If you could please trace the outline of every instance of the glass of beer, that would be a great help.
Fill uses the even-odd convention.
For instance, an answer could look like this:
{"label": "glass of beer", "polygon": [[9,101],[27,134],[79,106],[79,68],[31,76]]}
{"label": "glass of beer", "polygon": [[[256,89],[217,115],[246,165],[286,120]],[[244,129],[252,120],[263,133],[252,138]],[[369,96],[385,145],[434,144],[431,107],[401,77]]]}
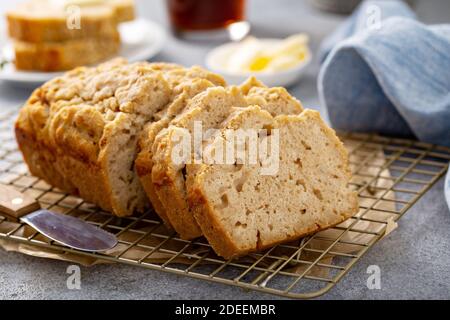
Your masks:
{"label": "glass of beer", "polygon": [[239,40],[246,36],[250,29],[250,25],[245,19],[245,0],[166,0],[167,2],[169,17],[174,33],[180,37],[191,40],[224,40],[227,38],[233,40]]}

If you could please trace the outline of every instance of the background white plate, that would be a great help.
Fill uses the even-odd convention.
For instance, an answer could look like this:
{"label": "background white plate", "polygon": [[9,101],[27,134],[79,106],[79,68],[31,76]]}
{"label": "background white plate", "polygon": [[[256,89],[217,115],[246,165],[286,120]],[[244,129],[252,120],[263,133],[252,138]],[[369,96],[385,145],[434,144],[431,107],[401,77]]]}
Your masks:
{"label": "background white plate", "polygon": [[[134,21],[121,24],[119,28],[121,36],[122,45],[118,56],[122,56],[132,62],[150,59],[160,52],[166,40],[166,33],[161,26],[151,21],[143,19],[138,19]],[[0,80],[12,82],[26,86],[35,86],[47,81],[56,76],[62,74],[62,72],[29,72],[16,70],[13,63],[9,63],[0,70]],[[6,34],[6,28],[0,29],[0,40],[1,56],[10,61],[14,60],[14,55],[12,45]]]}

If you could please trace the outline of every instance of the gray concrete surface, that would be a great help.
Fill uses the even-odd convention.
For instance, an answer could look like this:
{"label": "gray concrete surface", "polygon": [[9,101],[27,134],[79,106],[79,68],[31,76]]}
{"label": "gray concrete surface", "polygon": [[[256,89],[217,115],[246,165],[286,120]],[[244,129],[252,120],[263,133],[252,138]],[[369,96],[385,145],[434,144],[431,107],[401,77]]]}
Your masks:
{"label": "gray concrete surface", "polygon": [[[371,249],[331,291],[319,299],[450,299],[450,215],[443,196],[443,180],[441,179],[400,221],[399,228]],[[0,299],[228,299],[272,299],[276,296],[246,291],[226,285],[220,285],[156,271],[120,265],[103,265],[81,269],[81,290],[68,290],[66,284],[68,263],[31,257],[16,253],[10,253],[0,250]],[[250,0],[249,16],[255,35],[282,37],[300,31],[310,32],[314,49],[322,38],[336,27],[343,17],[316,12],[303,1],[293,0]],[[209,45],[188,43],[170,37],[165,49],[154,60],[178,62],[185,65],[202,64],[205,53],[210,49]],[[420,17],[431,23],[450,22],[450,2],[444,0],[422,1],[417,2],[416,8]],[[306,106],[318,109],[323,113],[317,100],[316,83],[317,65],[313,65],[302,81],[290,89],[291,93],[300,98]],[[18,106],[30,93],[30,89],[22,89],[0,82],[0,109]],[[163,0],[139,1],[139,14],[167,25]],[[381,290],[369,290],[366,285],[368,275],[366,271],[369,265],[378,265],[381,270]],[[13,5],[14,1],[1,1],[0,12]]]}

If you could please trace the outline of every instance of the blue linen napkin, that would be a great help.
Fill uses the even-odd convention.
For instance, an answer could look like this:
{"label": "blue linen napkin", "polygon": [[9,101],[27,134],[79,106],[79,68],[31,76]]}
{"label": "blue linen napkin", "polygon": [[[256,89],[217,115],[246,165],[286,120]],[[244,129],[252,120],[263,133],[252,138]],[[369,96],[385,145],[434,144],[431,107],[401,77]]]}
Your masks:
{"label": "blue linen napkin", "polygon": [[[318,81],[319,96],[328,113],[329,118],[334,128],[342,130],[377,133],[394,136],[415,137],[422,141],[443,145],[450,146],[450,25],[427,26],[415,20],[415,15],[407,5],[400,1],[372,1],[363,2],[340,28],[322,43],[320,52],[323,62]],[[445,193],[447,202],[450,208],[450,172],[446,176]]]}

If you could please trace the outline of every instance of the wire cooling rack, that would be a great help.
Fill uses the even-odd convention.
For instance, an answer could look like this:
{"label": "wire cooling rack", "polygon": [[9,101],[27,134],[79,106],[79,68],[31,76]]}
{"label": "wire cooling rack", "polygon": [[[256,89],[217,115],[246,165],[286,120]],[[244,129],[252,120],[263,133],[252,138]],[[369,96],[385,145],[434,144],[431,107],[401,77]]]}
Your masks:
{"label": "wire cooling rack", "polygon": [[11,112],[0,115],[0,183],[10,185],[37,198],[44,208],[78,217],[116,234],[120,240],[118,246],[109,252],[101,253],[82,252],[62,246],[44,237],[29,227],[19,223],[12,223],[0,217],[0,239],[30,245],[37,250],[104,261],[121,263],[169,272],[293,298],[311,298],[323,294],[333,287],[351,268],[396,222],[447,170],[450,157],[450,149],[410,140],[398,139],[362,134],[340,134],[350,153],[350,164],[353,175],[350,185],[359,193],[360,211],[343,224],[292,243],[279,245],[266,251],[235,260],[225,260],[215,255],[206,240],[202,238],[192,241],[182,240],[164,227],[154,213],[150,211],[140,216],[125,218],[114,217],[94,206],[50,186],[43,181],[29,174],[13,137],[13,123],[17,113]]}

